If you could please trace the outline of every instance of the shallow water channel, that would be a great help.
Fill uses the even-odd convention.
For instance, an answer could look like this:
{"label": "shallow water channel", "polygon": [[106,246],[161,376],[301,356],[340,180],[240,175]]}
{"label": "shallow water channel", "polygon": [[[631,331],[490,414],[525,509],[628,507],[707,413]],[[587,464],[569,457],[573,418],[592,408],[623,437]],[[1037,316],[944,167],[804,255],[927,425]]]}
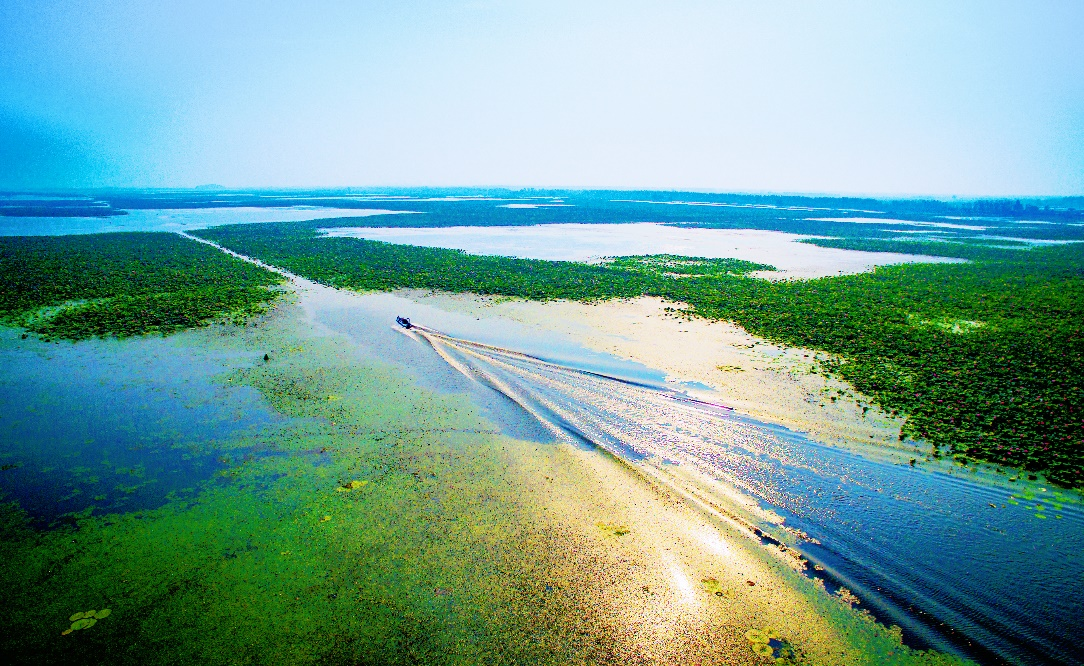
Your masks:
{"label": "shallow water channel", "polygon": [[[901,626],[906,644],[953,652],[986,663],[1083,663],[1077,642],[1084,633],[1084,602],[1078,594],[1084,568],[1084,518],[1076,495],[1038,486],[1018,489],[904,465],[878,462],[842,449],[820,445],[798,433],[745,418],[717,405],[691,400],[640,375],[619,377],[567,366],[568,350],[561,350],[562,365],[506,349],[424,330],[416,331],[418,345],[428,346],[460,372],[511,399],[557,435],[580,445],[599,447],[640,467],[644,472],[714,506],[734,506],[734,517],[744,518],[766,542],[789,542],[809,560],[808,574],[825,580],[827,592],[850,591],[881,621]],[[746,512],[704,487],[693,487],[683,470],[692,471],[753,497],[768,515]]]}

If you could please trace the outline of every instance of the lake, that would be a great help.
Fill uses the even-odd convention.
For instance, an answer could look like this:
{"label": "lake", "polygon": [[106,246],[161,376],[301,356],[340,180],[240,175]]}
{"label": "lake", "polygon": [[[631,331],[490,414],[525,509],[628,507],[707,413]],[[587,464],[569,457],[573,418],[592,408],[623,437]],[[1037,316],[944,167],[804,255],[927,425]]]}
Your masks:
{"label": "lake", "polygon": [[764,277],[809,278],[865,272],[879,265],[919,262],[931,263],[961,261],[947,258],[888,253],[863,252],[821,247],[799,241],[810,236],[763,230],[690,228],[650,223],[623,224],[553,224],[526,226],[411,228],[359,227],[328,228],[323,231],[328,236],[353,237],[399,244],[456,249],[479,255],[496,255],[556,261],[595,261],[602,257],[656,254],[668,254],[714,258],[734,258],[772,265],[780,269]]}

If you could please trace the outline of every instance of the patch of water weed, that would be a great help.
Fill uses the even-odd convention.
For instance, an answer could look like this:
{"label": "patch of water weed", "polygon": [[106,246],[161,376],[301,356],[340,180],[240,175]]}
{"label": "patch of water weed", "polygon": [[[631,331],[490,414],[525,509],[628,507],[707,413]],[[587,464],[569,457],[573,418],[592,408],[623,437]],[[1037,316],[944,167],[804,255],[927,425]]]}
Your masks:
{"label": "patch of water weed", "polygon": [[124,337],[154,333],[165,334],[205,325],[216,319],[239,320],[265,312],[280,292],[268,288],[284,281],[278,275],[188,239],[168,233],[109,233],[88,235],[19,237],[0,238],[0,323],[24,327],[46,339],[82,339],[101,336]]}
{"label": "patch of water weed", "polygon": [[605,535],[616,537],[623,537],[631,532],[630,528],[626,525],[606,523],[598,523],[597,526]]}
{"label": "patch of water weed", "polygon": [[733,598],[735,594],[734,591],[726,587],[715,578],[713,577],[708,577],[701,580],[701,587],[708,593],[717,597],[722,597]]}
{"label": "patch of water weed", "polygon": [[82,612],[78,612],[69,617],[71,624],[69,628],[61,632],[61,635],[65,636],[70,634],[74,631],[88,629],[96,624],[100,620],[110,616],[111,614],[111,609],[105,609],[101,610],[93,610]]}

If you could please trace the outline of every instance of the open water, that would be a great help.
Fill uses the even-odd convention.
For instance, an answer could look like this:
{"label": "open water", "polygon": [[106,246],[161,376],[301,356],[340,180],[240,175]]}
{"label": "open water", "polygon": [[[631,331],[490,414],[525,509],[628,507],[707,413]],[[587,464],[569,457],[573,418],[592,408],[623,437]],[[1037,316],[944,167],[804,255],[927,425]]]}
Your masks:
{"label": "open water", "polygon": [[219,444],[284,420],[253,390],[220,381],[225,372],[257,361],[257,354],[191,349],[172,339],[99,340],[55,344],[19,339],[9,330],[0,343],[0,465],[0,490],[27,511],[37,527],[47,528],[71,522],[78,515],[131,512],[161,506],[170,498],[196,492],[200,484],[254,451],[222,450]]}

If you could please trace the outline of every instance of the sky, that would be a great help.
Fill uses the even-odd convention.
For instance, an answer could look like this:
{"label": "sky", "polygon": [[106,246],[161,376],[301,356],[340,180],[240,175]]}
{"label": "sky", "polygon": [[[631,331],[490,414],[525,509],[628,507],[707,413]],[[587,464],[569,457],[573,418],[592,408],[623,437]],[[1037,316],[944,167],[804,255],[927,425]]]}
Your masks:
{"label": "sky", "polygon": [[187,187],[213,183],[229,187],[503,186],[958,196],[1084,195],[1084,1],[906,0],[898,2],[664,1],[370,2],[3,0],[0,4],[0,188]]}

